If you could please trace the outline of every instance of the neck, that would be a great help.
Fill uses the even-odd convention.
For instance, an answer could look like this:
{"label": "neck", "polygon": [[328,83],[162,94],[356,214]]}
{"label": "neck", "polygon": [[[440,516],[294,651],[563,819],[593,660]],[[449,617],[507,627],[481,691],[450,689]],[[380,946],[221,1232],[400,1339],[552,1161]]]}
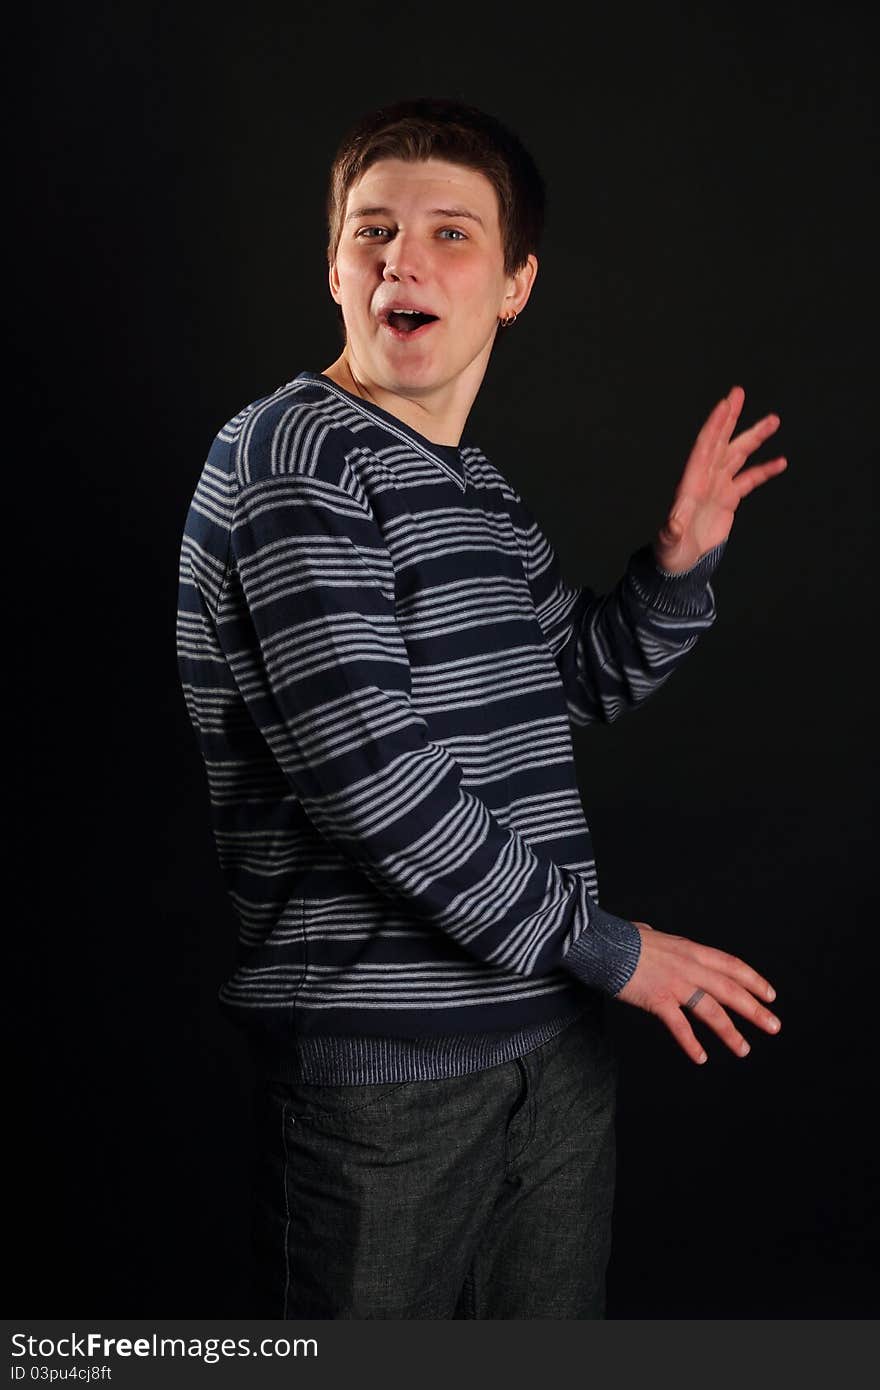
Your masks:
{"label": "neck", "polygon": [[475,359],[467,373],[463,373],[450,385],[422,396],[412,396],[381,386],[362,370],[346,344],[340,357],[321,373],[353,394],[371,402],[391,414],[434,443],[455,446],[460,442],[465,423],[485,372],[486,362]]}

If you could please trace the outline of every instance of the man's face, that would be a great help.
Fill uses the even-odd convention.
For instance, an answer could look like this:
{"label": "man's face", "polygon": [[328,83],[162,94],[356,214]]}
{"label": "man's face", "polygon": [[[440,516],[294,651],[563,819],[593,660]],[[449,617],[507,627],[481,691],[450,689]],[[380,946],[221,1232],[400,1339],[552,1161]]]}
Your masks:
{"label": "man's face", "polygon": [[[508,296],[518,280],[506,275],[496,193],[488,179],[475,169],[436,159],[414,162],[392,159],[376,162],[350,190],[335,262],[330,268],[330,290],[335,301],[341,306],[347,330],[347,351],[362,376],[383,389],[411,397],[427,396],[455,384],[465,374],[473,379],[476,392],[487,363],[499,318],[513,307]],[[393,312],[412,308],[433,316],[431,320]]]}

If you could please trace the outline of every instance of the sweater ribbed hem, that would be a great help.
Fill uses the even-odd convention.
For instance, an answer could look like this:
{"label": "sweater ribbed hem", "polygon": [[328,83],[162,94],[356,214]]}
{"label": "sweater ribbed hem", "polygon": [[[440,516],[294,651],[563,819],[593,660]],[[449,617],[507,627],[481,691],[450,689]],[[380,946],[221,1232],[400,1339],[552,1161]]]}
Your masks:
{"label": "sweater ribbed hem", "polygon": [[411,1038],[372,1036],[296,1036],[288,1053],[269,1052],[252,1039],[252,1058],[263,1079],[318,1084],[374,1084],[395,1081],[436,1080],[487,1069],[526,1055],[561,1032],[594,1006],[581,1002],[562,1015],[512,1033]]}

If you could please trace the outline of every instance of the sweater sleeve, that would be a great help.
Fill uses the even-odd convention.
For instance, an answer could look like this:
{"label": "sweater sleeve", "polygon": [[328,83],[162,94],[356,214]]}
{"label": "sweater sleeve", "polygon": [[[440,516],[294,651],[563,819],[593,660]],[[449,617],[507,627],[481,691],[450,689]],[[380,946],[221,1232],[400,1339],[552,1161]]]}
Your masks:
{"label": "sweater sleeve", "polygon": [[465,789],[462,766],[435,740],[412,701],[410,661],[394,608],[394,565],[365,496],[314,476],[288,475],[249,484],[238,495],[233,515],[230,561],[217,609],[217,634],[242,697],[312,825],[354,863],[379,890],[452,937],[474,957],[526,976],[541,976],[562,967],[583,983],[615,995],[630,978],[639,958],[640,936],[633,924],[601,909],[589,893],[584,876],[539,856],[523,835],[499,823],[483,800]]}
{"label": "sweater sleeve", "polygon": [[704,554],[690,570],[674,576],[658,566],[649,544],[631,554],[624,575],[606,596],[565,582],[554,548],[517,492],[511,487],[513,516],[524,570],[529,583],[538,619],[559,668],[571,721],[578,726],[615,720],[623,711],[636,707],[663,684],[715,618],[714,595],[709,581],[724,551],[725,542]]}

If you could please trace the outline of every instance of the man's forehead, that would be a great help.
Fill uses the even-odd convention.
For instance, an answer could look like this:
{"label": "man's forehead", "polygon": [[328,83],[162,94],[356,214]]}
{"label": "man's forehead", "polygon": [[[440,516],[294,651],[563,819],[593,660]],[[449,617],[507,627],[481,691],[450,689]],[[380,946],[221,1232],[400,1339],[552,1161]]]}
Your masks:
{"label": "man's forehead", "polygon": [[436,159],[409,161],[398,159],[383,159],[372,164],[349,190],[346,210],[347,216],[361,206],[382,204],[392,206],[395,201],[427,211],[431,205],[450,209],[454,206],[469,207],[485,222],[497,221],[497,198],[494,187],[484,174],[468,166]]}

